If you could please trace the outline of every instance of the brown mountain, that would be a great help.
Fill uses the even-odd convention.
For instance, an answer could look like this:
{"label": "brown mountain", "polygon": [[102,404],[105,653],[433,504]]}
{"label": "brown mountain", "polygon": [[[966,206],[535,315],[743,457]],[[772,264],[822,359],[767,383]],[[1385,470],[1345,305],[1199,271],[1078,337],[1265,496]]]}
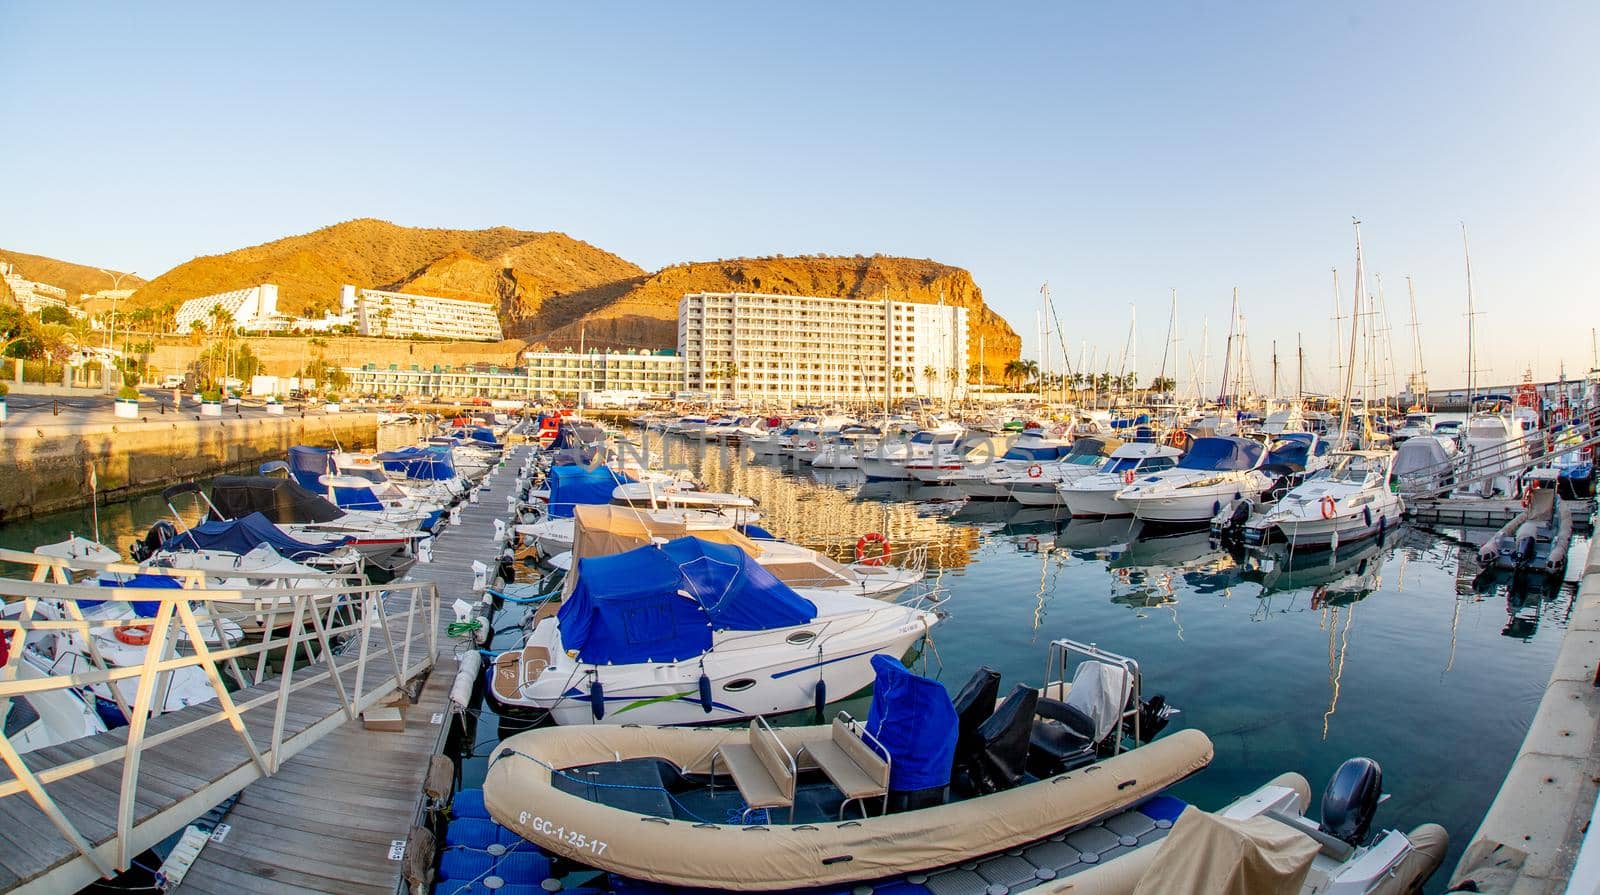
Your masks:
{"label": "brown mountain", "polygon": [[[115,282],[114,276],[122,272],[112,271],[110,275],[97,268],[47,257],[0,249],[0,261],[11,262],[15,267],[17,273],[26,279],[59,287],[65,290],[70,298],[75,299],[81,294],[95,292],[112,288]],[[120,284],[122,288],[133,288],[143,285],[146,281],[130,273],[121,277]]]}
{"label": "brown mountain", "polygon": [[342,284],[492,302],[500,305],[502,318],[511,323],[536,313],[547,298],[642,274],[643,270],[623,259],[560,233],[524,231],[501,227],[479,230],[412,228],[373,219],[361,219],[223,254],[196,258],[169,271],[142,287],[132,299],[137,305],[156,306],[263,283],[279,286],[279,308],[289,313],[315,313],[336,307]]}
{"label": "brown mountain", "polygon": [[881,300],[886,293],[895,300],[929,303],[943,301],[969,309],[969,365],[980,362],[980,345],[990,380],[997,379],[1006,362],[1020,356],[1020,338],[1002,318],[985,305],[981,291],[967,270],[927,260],[860,255],[849,257],[822,256],[739,259],[674,265],[652,274],[564,295],[545,302],[537,316],[525,324],[523,336],[552,348],[576,347],[580,339],[587,345],[623,348],[661,348],[675,346],[677,306],[684,293],[739,291]]}

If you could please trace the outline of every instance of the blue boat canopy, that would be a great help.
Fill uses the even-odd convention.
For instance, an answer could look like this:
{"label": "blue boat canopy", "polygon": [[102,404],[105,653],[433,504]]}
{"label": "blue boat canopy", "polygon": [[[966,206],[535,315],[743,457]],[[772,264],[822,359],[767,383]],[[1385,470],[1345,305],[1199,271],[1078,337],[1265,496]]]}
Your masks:
{"label": "blue boat canopy", "polygon": [[332,471],[331,451],[315,447],[299,445],[288,448],[288,467],[294,479],[303,487],[314,492],[323,492],[327,487],[319,481],[321,476]]}
{"label": "blue boat canopy", "polygon": [[1003,454],[1003,459],[1010,460],[1040,462],[1057,460],[1067,455],[1070,448],[1060,445],[1025,446],[1019,445],[1014,445]]}
{"label": "blue boat canopy", "polygon": [[333,541],[315,544],[302,542],[286,534],[259,512],[254,512],[242,518],[226,521],[211,520],[200,523],[166,541],[163,545],[163,550],[182,551],[207,549],[243,554],[263,544],[267,544],[283,557],[292,559],[307,555],[325,555],[346,545],[351,539],[346,537]]}
{"label": "blue boat canopy", "polygon": [[[177,579],[169,576],[153,574],[136,573],[124,579],[108,576],[99,577],[97,584],[102,587],[113,588],[182,589],[182,583]],[[151,618],[156,616],[160,607],[160,601],[146,601],[134,600],[128,602],[138,617]],[[99,605],[105,601],[79,601],[80,608],[88,608]]]}
{"label": "blue boat canopy", "polygon": [[945,687],[937,681],[911,673],[897,659],[881,654],[871,658],[875,679],[866,728],[889,752],[891,768],[890,790],[912,791],[949,785],[959,729],[957,714]]}
{"label": "blue boat canopy", "polygon": [[482,444],[495,447],[501,447],[501,444],[496,437],[491,429],[484,427],[473,427],[468,429],[468,436],[470,440]]}
{"label": "blue boat canopy", "polygon": [[448,450],[437,451],[413,447],[407,447],[399,450],[377,453],[374,458],[388,471],[402,474],[410,479],[422,481],[446,481],[457,477],[452,458]]}
{"label": "blue boat canopy", "polygon": [[1208,436],[1196,439],[1188,452],[1178,464],[1178,468],[1193,470],[1222,471],[1248,470],[1255,467],[1262,454],[1263,446],[1259,443],[1243,438],[1228,436]]}
{"label": "blue boat canopy", "polygon": [[550,516],[560,518],[572,517],[575,505],[599,505],[609,503],[613,492],[619,484],[635,481],[631,476],[618,473],[604,465],[592,469],[582,466],[553,466],[550,471],[548,510]]}
{"label": "blue boat canopy", "polygon": [[333,501],[341,510],[379,511],[383,510],[383,503],[375,494],[369,486],[341,486],[332,487]]}
{"label": "blue boat canopy", "polygon": [[652,545],[609,556],[579,559],[576,585],[557,613],[563,646],[576,651],[580,661],[593,664],[622,664],[676,661],[702,655],[710,649],[714,630],[761,630],[802,624],[816,618],[816,606],[776,579],[739,548],[686,537],[658,546]]}

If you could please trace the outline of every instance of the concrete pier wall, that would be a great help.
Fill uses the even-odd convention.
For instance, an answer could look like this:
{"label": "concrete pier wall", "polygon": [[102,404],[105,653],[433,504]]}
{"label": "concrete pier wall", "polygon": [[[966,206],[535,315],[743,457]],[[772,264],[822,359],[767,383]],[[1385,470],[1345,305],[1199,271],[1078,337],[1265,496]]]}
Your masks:
{"label": "concrete pier wall", "polygon": [[[1600,658],[1600,537],[1592,540],[1564,638],[1547,688],[1524,741],[1504,783],[1451,878],[1451,890],[1528,895],[1565,892],[1600,792],[1600,688],[1596,688],[1596,668]],[[1472,748],[1465,743],[1441,743],[1441,760],[1454,748]]]}
{"label": "concrete pier wall", "polygon": [[0,437],[0,522],[85,506],[90,502],[90,469],[94,470],[102,500],[122,498],[162,488],[177,481],[254,468],[258,463],[284,458],[288,447],[298,444],[371,449],[377,442],[377,416],[371,412],[300,416],[135,421],[57,426],[8,425]]}

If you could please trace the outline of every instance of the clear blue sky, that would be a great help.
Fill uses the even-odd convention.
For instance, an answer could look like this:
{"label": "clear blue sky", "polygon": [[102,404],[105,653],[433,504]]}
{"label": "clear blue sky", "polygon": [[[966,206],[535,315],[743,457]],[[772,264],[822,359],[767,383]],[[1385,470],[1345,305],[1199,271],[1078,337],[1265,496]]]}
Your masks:
{"label": "clear blue sky", "polygon": [[1214,376],[1232,287],[1239,286],[1260,378],[1274,337],[1286,354],[1303,331],[1311,380],[1328,388],[1332,266],[1340,268],[1348,307],[1353,261],[1352,215],[1361,217],[1370,271],[1383,274],[1402,379],[1410,363],[1403,275],[1415,276],[1427,363],[1434,385],[1456,384],[1465,369],[1465,294],[1459,221],[1470,228],[1487,379],[1512,379],[1531,363],[1542,377],[1587,369],[1597,312],[1600,7],[1592,3],[1112,4],[969,5],[891,4],[385,5],[0,3],[0,246],[153,275],[185,260],[367,215],[424,226],[557,228],[652,268],[675,261],[768,254],[890,252],[964,265],[1037,353],[1033,314],[1040,282],[1050,280],[1072,343],[1120,353],[1131,303],[1139,307],[1141,376],[1153,375],[1164,335],[1168,288],[1178,287],[1184,352],[1200,353],[1200,321],[1210,317]]}

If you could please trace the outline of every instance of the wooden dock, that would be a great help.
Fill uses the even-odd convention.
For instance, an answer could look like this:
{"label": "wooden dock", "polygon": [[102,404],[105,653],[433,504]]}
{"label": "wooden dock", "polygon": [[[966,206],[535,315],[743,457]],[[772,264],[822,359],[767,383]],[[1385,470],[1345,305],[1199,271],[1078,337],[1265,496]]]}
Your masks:
{"label": "wooden dock", "polygon": [[422,788],[432,757],[442,750],[449,727],[449,691],[458,668],[457,650],[463,643],[445,637],[442,627],[453,618],[448,608],[457,597],[474,601],[472,563],[475,559],[493,567],[494,520],[507,518],[506,499],[516,485],[515,472],[529,448],[508,449],[506,468],[499,471],[475,504],[462,503],[460,520],[435,538],[432,563],[415,566],[407,578],[436,584],[443,607],[438,655],[415,703],[406,709],[405,732],[368,731],[360,722],[346,723],[285,763],[279,773],[248,785],[225,819],[228,833],[205,847],[176,892],[215,895],[240,895],[244,893],[368,893],[384,895],[405,891],[404,845],[422,813]]}

